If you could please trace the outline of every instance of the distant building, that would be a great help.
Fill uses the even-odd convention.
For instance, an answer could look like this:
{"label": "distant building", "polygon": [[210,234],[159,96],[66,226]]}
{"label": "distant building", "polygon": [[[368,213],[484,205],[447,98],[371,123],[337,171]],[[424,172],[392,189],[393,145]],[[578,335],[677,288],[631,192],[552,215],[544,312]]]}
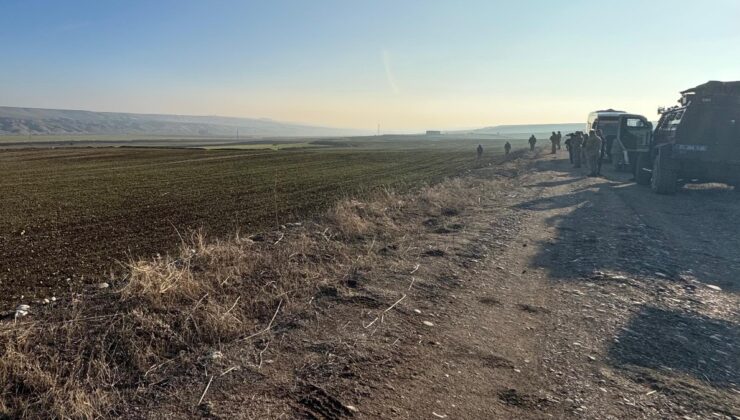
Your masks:
{"label": "distant building", "polygon": [[441,135],[442,133],[441,131],[437,130],[427,130],[426,133],[426,135]]}

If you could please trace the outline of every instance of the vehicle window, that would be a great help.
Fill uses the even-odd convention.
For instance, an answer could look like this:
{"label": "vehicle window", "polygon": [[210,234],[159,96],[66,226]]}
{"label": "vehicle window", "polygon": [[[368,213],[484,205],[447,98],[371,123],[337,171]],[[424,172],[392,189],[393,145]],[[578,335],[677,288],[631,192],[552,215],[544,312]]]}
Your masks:
{"label": "vehicle window", "polygon": [[682,110],[677,112],[672,115],[669,121],[669,124],[674,125],[678,124],[681,120],[684,113],[684,111]]}
{"label": "vehicle window", "polygon": [[644,121],[638,118],[627,118],[626,123],[627,127],[634,128],[642,128],[646,127],[646,125]]}
{"label": "vehicle window", "polygon": [[670,130],[676,127],[672,126],[672,121],[675,115],[674,113],[669,113],[671,114],[665,114],[660,125],[659,129],[662,130]]}
{"label": "vehicle window", "polygon": [[601,129],[604,135],[609,136],[616,135],[618,130],[618,121],[610,120],[605,120],[607,121],[599,120],[596,128]]}

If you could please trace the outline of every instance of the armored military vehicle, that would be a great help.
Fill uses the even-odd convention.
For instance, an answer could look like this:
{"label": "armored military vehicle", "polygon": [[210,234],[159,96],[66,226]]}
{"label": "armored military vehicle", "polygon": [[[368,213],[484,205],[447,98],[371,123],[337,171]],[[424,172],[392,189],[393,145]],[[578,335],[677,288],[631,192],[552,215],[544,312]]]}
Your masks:
{"label": "armored military vehicle", "polygon": [[635,176],[637,183],[646,185],[650,184],[655,192],[662,194],[673,194],[681,182],[720,182],[734,185],[737,192],[740,188],[740,81],[732,82],[711,81],[682,92],[678,106],[659,110],[661,117],[655,128],[649,147],[638,155]]}

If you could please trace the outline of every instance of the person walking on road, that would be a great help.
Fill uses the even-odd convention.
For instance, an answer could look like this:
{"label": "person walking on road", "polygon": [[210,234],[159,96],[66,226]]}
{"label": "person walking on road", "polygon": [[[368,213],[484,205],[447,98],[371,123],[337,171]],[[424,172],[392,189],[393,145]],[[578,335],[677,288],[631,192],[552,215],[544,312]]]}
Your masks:
{"label": "person walking on road", "polygon": [[599,175],[599,163],[602,151],[602,147],[603,143],[602,138],[598,136],[594,130],[591,130],[584,144],[584,150],[590,177],[595,177]]}
{"label": "person walking on road", "polygon": [[510,143],[507,141],[504,146],[505,151],[505,155],[508,156],[510,153],[512,147]]}
{"label": "person walking on road", "polygon": [[555,132],[553,131],[551,137],[550,135],[551,147],[551,154],[556,154],[556,150],[557,136]]}
{"label": "person walking on road", "polygon": [[479,161],[482,157],[483,153],[483,148],[481,144],[479,144],[477,148],[477,158]]}
{"label": "person walking on road", "polygon": [[530,151],[534,151],[535,150],[535,146],[537,142],[537,140],[535,136],[533,135],[531,135],[529,139],[530,149]]}

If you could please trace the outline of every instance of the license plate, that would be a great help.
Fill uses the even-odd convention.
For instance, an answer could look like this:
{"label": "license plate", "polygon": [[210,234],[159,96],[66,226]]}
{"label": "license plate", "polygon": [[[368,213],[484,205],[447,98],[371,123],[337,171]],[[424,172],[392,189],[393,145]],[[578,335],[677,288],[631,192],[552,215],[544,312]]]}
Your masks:
{"label": "license plate", "polygon": [[689,152],[706,152],[709,148],[705,145],[695,145],[677,144],[679,145],[675,145],[678,151]]}

